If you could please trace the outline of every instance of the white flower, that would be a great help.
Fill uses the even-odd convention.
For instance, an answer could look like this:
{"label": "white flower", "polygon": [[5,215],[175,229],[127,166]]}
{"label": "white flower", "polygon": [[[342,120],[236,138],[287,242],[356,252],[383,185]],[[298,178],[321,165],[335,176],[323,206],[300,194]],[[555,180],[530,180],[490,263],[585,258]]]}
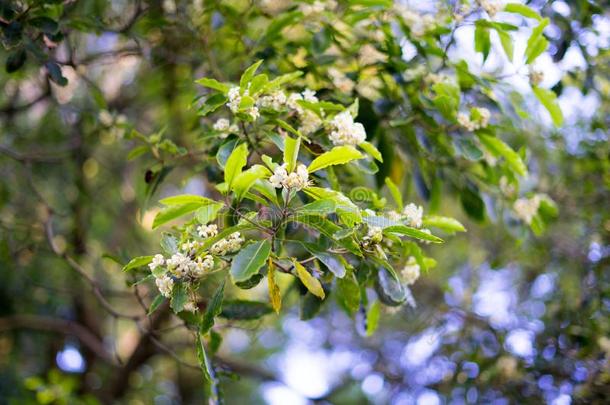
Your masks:
{"label": "white flower", "polygon": [[477,125],[478,123],[479,128],[485,128],[488,126],[491,115],[490,111],[486,108],[476,108],[475,109],[478,113],[479,116],[477,120]]}
{"label": "white flower", "polygon": [[414,203],[410,203],[403,208],[403,214],[408,225],[412,227],[418,228],[422,228],[423,211],[423,207],[415,205]]}
{"label": "white flower", "polygon": [[365,65],[372,65],[381,62],[385,62],[387,59],[387,55],[377,50],[374,46],[370,44],[366,44],[360,49],[359,56],[359,60],[360,64]]}
{"label": "white flower", "polygon": [[474,131],[488,126],[491,115],[490,111],[486,108],[480,107],[473,107],[471,111],[470,115],[463,113],[458,113],[457,118],[458,123],[463,127],[469,131]]}
{"label": "white flower", "polygon": [[296,171],[288,174],[286,168],[286,164],[277,166],[272,176],[270,176],[269,181],[273,187],[278,188],[284,187],[299,190],[303,189],[309,185],[309,175],[306,166],[301,164],[297,166]]}
{"label": "white flower", "polygon": [[281,165],[276,167],[272,176],[270,176],[269,180],[272,186],[276,188],[281,188],[285,182],[288,176],[286,168],[287,164],[283,164]]}
{"label": "white flower", "polygon": [[164,257],[160,254],[156,254],[153,258],[151,263],[148,265],[151,271],[153,271],[158,267],[163,266],[165,262]]}
{"label": "white flower", "polygon": [[308,88],[307,88],[301,93],[304,101],[305,101],[313,103],[317,103],[319,101],[315,94],[315,91],[312,90]]}
{"label": "white flower", "polygon": [[305,17],[310,17],[323,12],[326,10],[332,11],[336,6],[336,1],[332,0],[323,1],[317,0],[310,4],[305,3],[300,5],[299,8]]}
{"label": "white flower", "polygon": [[194,278],[199,278],[203,276],[207,272],[214,268],[214,260],[211,255],[207,255],[203,257],[198,257],[196,261],[194,261],[194,266],[192,266],[190,275]]}
{"label": "white flower", "polygon": [[220,118],[214,123],[213,128],[214,130],[221,131],[223,132],[228,130],[230,126],[230,122],[228,119],[224,118]]}
{"label": "white flower", "polygon": [[304,135],[308,135],[313,133],[319,129],[322,123],[322,121],[318,115],[313,112],[309,110],[304,110],[300,116],[301,120],[301,124],[298,130]]}
{"label": "white flower", "polygon": [[227,105],[233,113],[237,113],[239,110],[239,106],[241,101],[240,88],[238,87],[233,87],[231,88],[230,88],[227,95],[228,95],[229,101]]}
{"label": "white flower", "polygon": [[292,93],[288,98],[286,103],[288,107],[300,113],[303,111],[301,106],[296,101],[303,100],[303,96],[299,93]]}
{"label": "white flower", "polygon": [[402,215],[394,210],[391,210],[387,212],[386,215],[390,220],[396,221],[400,221],[400,220],[402,217]]}
{"label": "white flower", "polygon": [[254,120],[258,119],[260,115],[259,110],[256,106],[252,106],[247,110],[247,114]]}
{"label": "white flower", "polygon": [[531,198],[521,198],[516,200],[513,207],[516,213],[518,218],[519,218],[529,225],[532,222],[533,218],[537,213],[540,205],[541,199],[539,195],[536,195]]}
{"label": "white flower", "polygon": [[428,31],[432,29],[437,25],[434,16],[427,14],[423,15],[403,4],[395,3],[395,9],[399,15],[403,18],[407,26],[408,25],[413,36],[418,37],[423,36]]}
{"label": "white flower", "polygon": [[300,164],[297,168],[295,172],[289,174],[283,185],[287,188],[291,188],[293,189],[300,190],[306,187],[309,183],[308,177],[308,173],[307,169],[305,165]]}
{"label": "white flower", "polygon": [[192,300],[188,300],[184,305],[183,310],[186,311],[194,313],[198,311],[198,308],[197,303]]}
{"label": "white flower", "polygon": [[202,238],[206,239],[217,235],[218,234],[218,230],[217,225],[213,224],[209,224],[211,225],[202,225],[198,226],[197,231],[198,235]]}
{"label": "white flower", "polygon": [[457,123],[464,128],[469,131],[473,131],[477,129],[477,124],[472,121],[471,120],[469,115],[460,112],[457,116]]}
{"label": "white flower", "polygon": [[171,295],[174,283],[173,279],[166,275],[161,276],[155,279],[155,283],[160,293],[165,297],[169,298]]}
{"label": "white flower", "polygon": [[477,0],[477,1],[480,5],[489,15],[489,16],[493,18],[497,13],[503,9],[503,4],[500,2],[492,0]]}
{"label": "white flower", "polygon": [[280,90],[278,90],[269,95],[263,96],[257,100],[257,105],[262,108],[266,108],[271,109],[277,111],[281,110],[287,102],[287,98],[284,92]]}
{"label": "white flower", "polygon": [[335,68],[329,68],[328,73],[334,86],[339,90],[344,93],[349,94],[352,92],[356,85],[354,81],[348,78],[344,73],[339,70]]}
{"label": "white flower", "polygon": [[529,79],[532,86],[538,86],[544,79],[544,72],[538,70],[530,66],[529,75]]}
{"label": "white flower", "polygon": [[221,256],[225,255],[229,253],[235,252],[240,249],[242,244],[244,241],[239,232],[235,232],[228,237],[229,238],[222,239],[217,242],[210,248],[210,253]]}
{"label": "white flower", "polygon": [[169,270],[178,277],[182,277],[186,276],[189,272],[192,265],[192,261],[188,256],[184,254],[179,252],[174,254],[171,258],[166,261]]}
{"label": "white flower", "polygon": [[334,130],[331,133],[329,137],[334,145],[358,145],[366,140],[366,133],[362,123],[355,123],[349,111],[345,110],[334,117],[330,123]]}
{"label": "white flower", "polygon": [[410,285],[414,284],[420,275],[420,267],[417,263],[415,258],[412,256],[410,256],[401,272],[401,274],[406,285]]}
{"label": "white flower", "polygon": [[373,226],[369,226],[368,232],[367,234],[363,239],[363,240],[366,246],[367,245],[377,244],[381,242],[383,238],[382,228],[381,227]]}

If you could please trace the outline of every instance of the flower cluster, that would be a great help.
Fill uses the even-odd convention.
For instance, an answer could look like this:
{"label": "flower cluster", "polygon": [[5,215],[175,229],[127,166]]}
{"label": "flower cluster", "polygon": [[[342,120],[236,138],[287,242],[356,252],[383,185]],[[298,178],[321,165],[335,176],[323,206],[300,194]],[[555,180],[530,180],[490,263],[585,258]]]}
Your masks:
{"label": "flower cluster", "polygon": [[409,204],[405,206],[402,213],[404,217],[405,221],[409,226],[417,228],[421,228],[423,224],[423,206],[418,206],[413,203],[409,203]]}
{"label": "flower cluster", "polygon": [[424,35],[429,31],[435,28],[437,24],[435,17],[430,14],[422,14],[414,10],[403,4],[395,3],[395,9],[397,13],[404,21],[409,28],[413,36],[420,37]]}
{"label": "flower cluster", "polygon": [[350,112],[346,110],[336,115],[330,123],[333,129],[329,137],[334,145],[358,145],[366,140],[366,133],[364,127],[361,123],[354,122],[353,118]]}
{"label": "flower cluster", "polygon": [[197,252],[204,247],[204,240],[215,236],[219,233],[216,225],[200,225],[197,229],[197,233],[203,240],[188,240],[180,244],[179,250],[167,258],[160,254],[155,255],[148,266],[155,279],[155,283],[160,293],[167,298],[171,298],[175,283],[186,283],[190,296],[183,309],[194,313],[197,309],[194,288],[200,279],[215,268],[217,264],[213,255],[221,256],[238,251],[244,240],[237,231],[227,238],[217,242],[210,248],[209,252]]}
{"label": "flower cluster", "polygon": [[235,124],[231,124],[229,120],[225,118],[220,118],[214,123],[213,128],[216,131],[220,132],[222,137],[226,137],[228,135],[232,133],[237,133],[239,130],[237,125]]}
{"label": "flower cluster", "polygon": [[530,198],[521,198],[516,200],[513,207],[518,218],[522,220],[527,224],[531,224],[533,218],[537,213],[540,206],[541,201],[541,197],[539,195],[535,195]]}
{"label": "flower cluster", "polygon": [[209,224],[211,225],[201,225],[197,227],[197,232],[200,237],[205,239],[208,238],[215,236],[218,234],[218,230],[217,225],[213,224]]}
{"label": "flower cluster", "polygon": [[283,91],[279,90],[267,95],[261,97],[257,100],[257,104],[260,108],[264,108],[273,110],[278,111],[282,109],[285,105],[287,101],[287,96]]}
{"label": "flower cluster", "polygon": [[273,187],[280,188],[300,190],[306,187],[310,184],[308,171],[306,166],[301,164],[298,165],[295,171],[289,174],[287,173],[286,164],[281,165],[276,167],[272,176],[270,176],[269,181]]}
{"label": "flower cluster", "polygon": [[331,11],[335,9],[337,4],[335,0],[330,0],[324,1],[316,0],[310,4],[305,3],[300,5],[299,8],[305,17],[310,17],[315,15],[320,14],[327,10]]}
{"label": "flower cluster", "polygon": [[417,263],[415,257],[410,256],[401,272],[401,274],[406,285],[411,285],[416,282],[420,275],[420,267]]}
{"label": "flower cluster", "polygon": [[471,109],[470,115],[463,113],[458,113],[457,118],[459,125],[469,131],[474,131],[488,126],[491,115],[490,111],[485,108],[475,108],[477,107]]}
{"label": "flower cluster", "polygon": [[544,74],[543,72],[533,68],[530,65],[529,74],[529,80],[531,85],[534,86],[538,86],[544,79]]}
{"label": "flower cluster", "polygon": [[[247,96],[250,94],[247,88],[242,95],[239,87],[232,87],[228,92],[228,96],[229,100],[227,104],[230,110],[234,113],[238,113],[240,110],[241,101],[243,96]],[[260,115],[258,107],[252,106],[247,108],[245,112],[255,121]]]}
{"label": "flower cluster", "polygon": [[329,68],[327,72],[334,86],[340,91],[347,94],[351,94],[354,89],[356,85],[354,81],[350,79],[347,75],[340,70],[333,67],[334,68]]}
{"label": "flower cluster", "polygon": [[322,120],[315,113],[300,106],[298,101],[304,101],[312,103],[317,103],[319,101],[315,94],[315,92],[309,89],[305,89],[302,93],[293,93],[287,98],[286,104],[289,108],[294,110],[299,116],[301,123],[299,130],[303,135],[308,135],[318,130],[322,124]]}
{"label": "flower cluster", "polygon": [[224,256],[229,253],[233,253],[238,251],[241,247],[244,241],[239,232],[233,232],[228,238],[224,238],[218,241],[210,248],[210,252],[215,255]]}
{"label": "flower cluster", "polygon": [[500,2],[492,0],[477,0],[477,1],[482,8],[489,14],[489,16],[493,18],[498,12],[502,10],[503,6],[504,5]]}
{"label": "flower cluster", "polygon": [[383,238],[382,228],[377,226],[369,226],[367,235],[363,238],[363,245],[365,246],[369,246],[376,245],[382,242]]}
{"label": "flower cluster", "polygon": [[387,61],[387,55],[377,50],[374,46],[370,44],[365,44],[367,45],[362,46],[359,52],[359,57],[358,59],[361,65],[365,66],[369,65],[373,65],[378,63]]}

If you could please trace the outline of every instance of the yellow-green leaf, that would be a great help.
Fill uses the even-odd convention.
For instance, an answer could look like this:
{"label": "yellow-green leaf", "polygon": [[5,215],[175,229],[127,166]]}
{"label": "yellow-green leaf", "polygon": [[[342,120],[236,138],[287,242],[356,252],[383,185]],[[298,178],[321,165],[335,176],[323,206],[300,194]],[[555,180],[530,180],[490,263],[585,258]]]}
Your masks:
{"label": "yellow-green leaf", "polygon": [[267,276],[268,280],[268,287],[271,305],[275,312],[279,314],[281,309],[282,301],[280,289],[276,283],[275,276],[275,267],[271,258],[268,258],[268,272]]}
{"label": "yellow-green leaf", "polygon": [[306,268],[297,261],[298,260],[293,259],[293,263],[297,273],[297,275],[300,280],[307,289],[311,293],[321,299],[325,299],[325,294],[321,284],[318,279],[312,276]]}

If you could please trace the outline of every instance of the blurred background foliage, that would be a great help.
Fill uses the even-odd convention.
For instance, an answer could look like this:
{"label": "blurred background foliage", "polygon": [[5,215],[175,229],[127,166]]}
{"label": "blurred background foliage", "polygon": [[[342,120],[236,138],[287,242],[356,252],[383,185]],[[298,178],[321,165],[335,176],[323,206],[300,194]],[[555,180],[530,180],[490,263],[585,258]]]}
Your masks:
{"label": "blurred background foliage", "polygon": [[[467,226],[468,233],[426,250],[439,264],[423,276],[413,291],[418,306],[383,315],[375,336],[368,337],[332,302],[312,320],[301,321],[297,297],[288,296],[283,314],[244,324],[221,323],[216,331],[224,338],[216,356],[226,403],[540,403],[606,403],[609,393],[610,144],[608,140],[610,15],[603,1],[532,1],[527,4],[551,20],[544,34],[550,43],[538,66],[546,74],[541,86],[556,91],[565,118],[558,129],[532,95],[524,69],[508,70],[496,37],[486,63],[474,50],[472,24],[450,30],[455,2],[408,3],[438,16],[438,28],[422,35],[402,26],[403,42],[383,20],[384,1],[361,1],[365,11],[317,18],[303,15],[303,6],[289,1],[0,1],[0,6],[4,72],[0,76],[0,175],[0,403],[201,403],[203,393],[191,341],[165,307],[144,323],[132,322],[139,300],[148,301],[155,293],[145,286],[135,289],[119,269],[129,256],[154,251],[160,236],[149,231],[158,198],[180,192],[201,193],[221,175],[205,164],[215,157],[205,137],[210,124],[191,103],[201,92],[193,80],[205,76],[234,81],[256,59],[265,58],[265,69],[277,75],[297,68],[306,72],[303,82],[329,98],[345,103],[360,97],[360,119],[386,158],[376,177],[380,187],[387,175],[400,185],[405,199],[424,202],[427,208],[456,216]],[[503,161],[496,169],[467,138],[452,137],[452,127],[420,101],[420,94],[430,90],[417,66],[428,72],[463,72],[460,85],[467,103],[492,109],[498,134],[528,161],[530,176],[520,184]],[[517,196],[544,192],[557,203],[558,217],[535,232],[521,225],[509,208]],[[368,43],[379,44],[388,60],[371,68],[358,63],[360,49]],[[136,146],[133,129],[147,136],[158,152],[152,156]],[[406,70],[417,78],[403,78]],[[331,46],[341,50],[333,56]]]}

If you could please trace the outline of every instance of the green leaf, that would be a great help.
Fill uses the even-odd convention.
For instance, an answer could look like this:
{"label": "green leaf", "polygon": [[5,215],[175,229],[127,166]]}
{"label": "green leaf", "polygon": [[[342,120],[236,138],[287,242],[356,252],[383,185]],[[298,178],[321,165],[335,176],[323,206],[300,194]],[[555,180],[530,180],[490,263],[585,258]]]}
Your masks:
{"label": "green leaf", "polygon": [[11,52],[6,61],[5,67],[6,73],[12,73],[18,71],[25,63],[27,56],[25,49],[21,48]]}
{"label": "green leaf", "polygon": [[321,199],[305,205],[297,209],[295,215],[317,215],[324,216],[336,211],[336,205],[334,201],[330,199]]}
{"label": "green leaf", "polygon": [[259,60],[253,64],[245,70],[240,79],[240,87],[242,90],[246,90],[248,85],[251,81],[255,74],[257,69],[258,69],[263,62],[263,60]]}
{"label": "green leaf", "polygon": [[134,148],[129,152],[127,156],[127,160],[129,161],[133,160],[149,151],[149,147],[146,145],[141,145],[139,146]]}
{"label": "green leaf", "polygon": [[270,81],[267,85],[265,89],[268,90],[272,90],[292,81],[293,81],[299,77],[302,76],[303,72],[299,71],[295,71],[287,74],[282,75]]}
{"label": "green leaf", "polygon": [[514,54],[514,49],[512,37],[506,31],[500,30],[496,30],[505,53],[509,61],[512,61]]}
{"label": "green leaf", "polygon": [[544,30],[549,23],[549,18],[545,18],[540,21],[539,25],[533,29],[531,34],[528,40],[526,49],[525,53],[526,59],[526,63],[529,64],[534,61],[537,57],[545,51],[548,46],[548,41],[544,38],[543,33]]}
{"label": "green leaf", "polygon": [[226,163],[225,168],[224,178],[226,183],[229,191],[232,190],[233,182],[237,176],[241,173],[243,168],[247,164],[248,150],[247,145],[244,143],[238,146],[233,150]]}
{"label": "green leaf", "polygon": [[303,243],[303,246],[315,257],[332,273],[339,279],[344,277],[346,273],[346,268],[340,256],[329,253],[328,252],[319,250],[316,246],[310,243]]}
{"label": "green leaf", "polygon": [[402,196],[399,189],[398,188],[389,177],[386,177],[385,182],[386,186],[387,186],[398,209],[398,211],[402,211],[404,204],[403,206],[403,201]]}
{"label": "green leaf", "polygon": [[144,256],[136,257],[132,259],[123,267],[122,271],[127,271],[144,266],[145,266],[152,262],[152,260],[154,256],[150,255],[148,256]]}
{"label": "green leaf", "polygon": [[265,74],[259,74],[254,77],[251,82],[249,90],[249,94],[252,95],[256,95],[266,87],[268,83],[268,76]]}
{"label": "green leaf", "polygon": [[315,199],[330,199],[334,201],[336,205],[336,211],[342,223],[352,227],[356,224],[362,222],[362,218],[359,207],[352,202],[348,197],[341,193],[341,192],[329,189],[317,187],[306,187],[303,191],[309,196]]}
{"label": "green leaf", "polygon": [[259,318],[272,312],[272,308],[267,304],[262,302],[243,300],[232,300],[223,302],[223,307],[220,316],[227,319],[238,320],[254,320]]}
{"label": "green leaf", "polygon": [[361,294],[360,287],[355,277],[351,271],[349,274],[342,278],[338,278],[336,282],[337,283],[336,296],[339,303],[345,310],[348,314],[353,315],[359,310],[361,298]]}
{"label": "green leaf", "polygon": [[443,241],[442,239],[433,235],[427,233],[415,228],[409,227],[405,225],[393,225],[387,227],[383,229],[384,234],[387,233],[394,233],[403,235],[418,239],[427,241],[435,243],[442,243]]}
{"label": "green leaf", "polygon": [[523,4],[517,3],[509,3],[505,5],[504,11],[506,12],[519,14],[525,17],[535,19],[540,21],[542,18],[538,13],[529,7]]}
{"label": "green leaf", "polygon": [[195,211],[201,208],[202,204],[194,202],[181,205],[173,205],[166,208],[157,213],[153,221],[152,229],[155,229],[160,226],[170,221]]}
{"label": "green leaf", "polygon": [[184,305],[188,302],[188,294],[187,287],[186,283],[175,283],[173,287],[172,295],[170,303],[171,308],[177,313],[181,312],[184,309]]}
{"label": "green leaf", "polygon": [[259,165],[254,165],[242,173],[241,173],[235,178],[233,186],[233,190],[235,193],[238,200],[241,200],[244,196],[250,189],[258,179],[266,178],[272,174],[265,166]]}
{"label": "green leaf", "polygon": [[519,155],[508,145],[499,139],[492,136],[486,135],[479,133],[477,135],[484,146],[493,154],[497,156],[503,156],[511,169],[520,176],[527,176],[527,167]]}
{"label": "green leaf", "polygon": [[533,88],[534,93],[540,102],[542,103],[549,113],[555,126],[558,127],[563,124],[563,115],[558,103],[557,102],[557,96],[553,91],[535,86]]}
{"label": "green leaf", "polygon": [[205,225],[212,221],[216,219],[219,211],[224,207],[223,203],[218,202],[213,204],[206,205],[198,209],[195,214],[197,221],[201,224]]}
{"label": "green leaf", "polygon": [[221,92],[225,94],[229,91],[230,87],[228,84],[222,83],[214,79],[210,78],[202,78],[195,81],[196,83],[208,88],[210,88]]}
{"label": "green leaf", "polygon": [[169,233],[163,233],[160,244],[164,252],[169,255],[175,254],[178,250],[178,241],[176,237]]}
{"label": "green leaf", "polygon": [[205,391],[205,396],[209,401],[210,404],[215,404],[219,402],[216,396],[217,389],[213,371],[209,358],[208,358],[199,333],[196,333],[196,348],[198,361],[202,372],[203,383]]}
{"label": "green leaf", "polygon": [[358,146],[379,162],[383,162],[383,159],[381,154],[379,150],[372,144],[366,141],[361,143]]}
{"label": "green leaf", "polygon": [[366,336],[372,336],[377,329],[379,323],[381,311],[381,306],[379,301],[374,301],[367,312],[366,317]]}
{"label": "green leaf", "polygon": [[325,299],[325,294],[321,284],[318,279],[311,275],[307,269],[300,263],[295,259],[293,259],[293,263],[296,270],[297,276],[309,292],[321,299]]}
{"label": "green leaf", "polygon": [[429,227],[435,227],[445,231],[452,232],[466,232],[465,228],[460,222],[453,218],[440,216],[431,215],[424,217],[423,222],[424,226]]}
{"label": "green leaf", "polygon": [[260,273],[257,273],[245,281],[237,282],[234,284],[239,288],[245,290],[251,289],[257,286],[264,277],[264,275]]}
{"label": "green leaf", "polygon": [[303,17],[303,13],[295,10],[290,12],[284,13],[273,19],[267,28],[262,40],[267,42],[267,43],[279,35],[284,28],[297,22]]}
{"label": "green leaf", "polygon": [[217,93],[208,98],[197,110],[197,114],[202,117],[206,116],[211,113],[215,111],[219,108],[227,103],[228,99],[224,94]]}
{"label": "green leaf", "polygon": [[234,282],[244,281],[248,279],[258,272],[258,271],[265,263],[271,251],[271,243],[267,240],[262,240],[249,245],[244,248],[234,257],[230,271],[233,278]]}
{"label": "green leaf", "polygon": [[150,315],[156,311],[161,304],[165,301],[165,297],[163,295],[159,294],[158,294],[153,300],[151,304],[147,313],[147,315]]}
{"label": "green leaf", "polygon": [[284,162],[287,166],[287,172],[290,173],[296,168],[296,164],[298,156],[300,145],[300,138],[294,139],[288,136],[286,136],[284,140],[284,151],[283,156]]}
{"label": "green leaf", "polygon": [[[314,229],[334,241],[334,235],[339,231],[344,229],[325,218],[318,216],[298,215],[294,217],[295,221],[305,224],[308,228]],[[355,255],[362,256],[359,246],[354,242],[352,238],[345,238],[347,239],[336,240],[336,243],[342,246]]]}
{"label": "green leaf", "polygon": [[462,205],[466,213],[472,218],[480,222],[482,222],[485,218],[485,204],[479,194],[478,190],[475,187],[471,186],[462,189],[459,194]]}
{"label": "green leaf", "polygon": [[313,160],[308,168],[309,174],[329,166],[344,164],[356,159],[362,159],[363,155],[356,149],[350,146],[337,146],[317,157]]}
{"label": "green leaf", "polygon": [[381,302],[389,306],[400,306],[405,302],[406,298],[405,291],[400,281],[395,277],[392,274],[386,267],[380,267],[378,270],[377,277],[375,281],[375,290]]}
{"label": "green leaf", "polygon": [[178,195],[165,198],[160,200],[159,202],[164,205],[169,206],[189,204],[198,204],[201,206],[211,204],[217,204],[217,202],[211,199],[202,196],[185,194],[183,195]]}
{"label": "green leaf", "polygon": [[454,84],[441,82],[433,85],[433,89],[436,95],[433,101],[434,104],[441,114],[447,119],[454,119],[458,110],[460,102],[460,89]]}
{"label": "green leaf", "polygon": [[225,281],[223,280],[219,287],[216,290],[212,298],[209,302],[204,315],[202,319],[199,332],[204,335],[210,331],[214,324],[214,318],[218,316],[221,312],[222,308],[222,303],[224,295]]}
{"label": "green leaf", "polygon": [[475,24],[475,31],[474,35],[475,41],[475,51],[483,54],[483,62],[485,62],[489,54],[491,47],[490,34],[488,26],[480,22],[486,20],[477,20]]}
{"label": "green leaf", "polygon": [[455,137],[453,143],[460,155],[471,161],[477,161],[483,159],[484,156],[482,151],[476,145],[472,138],[468,137]]}

